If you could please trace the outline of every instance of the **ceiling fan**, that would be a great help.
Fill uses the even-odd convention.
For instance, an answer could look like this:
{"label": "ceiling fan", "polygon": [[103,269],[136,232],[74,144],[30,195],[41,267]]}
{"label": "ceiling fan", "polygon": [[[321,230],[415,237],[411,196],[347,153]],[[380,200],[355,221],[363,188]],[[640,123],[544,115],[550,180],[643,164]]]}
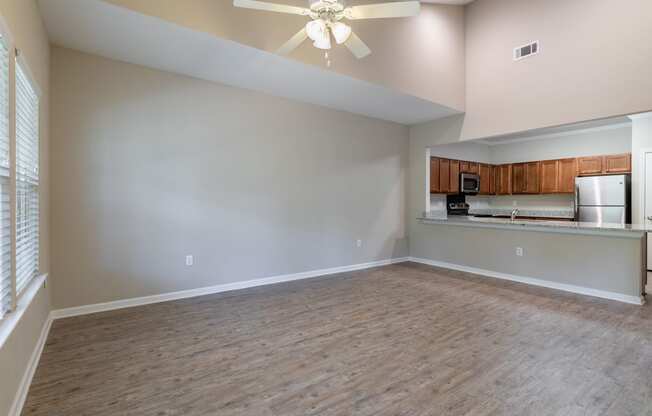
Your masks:
{"label": "ceiling fan", "polygon": [[309,8],[299,7],[255,0],[234,0],[233,5],[237,7],[275,12],[302,15],[313,19],[281,47],[276,53],[287,55],[303,43],[308,37],[312,40],[315,47],[324,50],[328,50],[332,48],[331,35],[337,44],[343,44],[359,59],[368,56],[371,52],[367,45],[352,31],[351,27],[341,21],[345,19],[350,20],[385,18],[408,17],[419,15],[420,9],[420,1],[404,1],[345,7],[344,0],[310,0]]}

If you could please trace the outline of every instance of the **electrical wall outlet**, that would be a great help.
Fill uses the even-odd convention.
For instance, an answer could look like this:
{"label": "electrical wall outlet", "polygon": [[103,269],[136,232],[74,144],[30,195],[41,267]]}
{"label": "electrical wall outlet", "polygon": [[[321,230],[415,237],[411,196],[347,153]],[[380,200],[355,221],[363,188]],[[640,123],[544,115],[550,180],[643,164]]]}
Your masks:
{"label": "electrical wall outlet", "polygon": [[362,240],[357,240],[356,242],[356,246],[359,248],[362,247]]}
{"label": "electrical wall outlet", "polygon": [[185,265],[188,266],[193,266],[194,264],[194,256],[192,255],[187,255],[185,259]]}
{"label": "electrical wall outlet", "polygon": [[516,247],[515,251],[517,256],[521,257],[524,256],[524,251],[522,247]]}
{"label": "electrical wall outlet", "polygon": [[513,200],[512,203],[513,206],[516,207],[517,207],[518,204],[516,200]]}

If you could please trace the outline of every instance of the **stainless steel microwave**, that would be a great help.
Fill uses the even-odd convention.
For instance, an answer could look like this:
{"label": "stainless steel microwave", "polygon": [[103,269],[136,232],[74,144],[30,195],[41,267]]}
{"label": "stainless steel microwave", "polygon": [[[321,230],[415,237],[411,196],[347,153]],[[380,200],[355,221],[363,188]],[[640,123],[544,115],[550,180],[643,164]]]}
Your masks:
{"label": "stainless steel microwave", "polygon": [[460,174],[460,192],[464,194],[475,194],[479,193],[480,183],[480,179],[479,175],[475,174],[465,173]]}

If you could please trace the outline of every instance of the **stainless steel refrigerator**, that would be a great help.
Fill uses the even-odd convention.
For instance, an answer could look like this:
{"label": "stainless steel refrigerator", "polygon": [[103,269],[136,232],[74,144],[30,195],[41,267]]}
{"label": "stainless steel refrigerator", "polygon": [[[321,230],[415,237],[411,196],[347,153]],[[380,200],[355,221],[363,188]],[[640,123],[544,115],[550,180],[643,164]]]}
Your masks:
{"label": "stainless steel refrigerator", "polygon": [[575,180],[575,216],[577,221],[600,223],[606,223],[627,224],[631,223],[631,181],[629,175],[611,175],[607,176],[597,176],[577,177]]}

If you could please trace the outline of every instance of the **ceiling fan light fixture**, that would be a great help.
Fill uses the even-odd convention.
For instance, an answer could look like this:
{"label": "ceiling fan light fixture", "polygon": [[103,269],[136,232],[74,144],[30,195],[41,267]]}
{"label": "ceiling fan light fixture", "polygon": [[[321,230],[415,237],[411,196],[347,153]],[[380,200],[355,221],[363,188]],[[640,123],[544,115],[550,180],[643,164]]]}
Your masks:
{"label": "ceiling fan light fixture", "polygon": [[336,22],[331,25],[331,29],[333,36],[338,44],[343,44],[348,40],[351,35],[352,31],[351,27],[341,22]]}
{"label": "ceiling fan light fixture", "polygon": [[331,41],[329,31],[328,33],[328,29],[325,33],[325,37],[322,39],[315,40],[313,44],[316,48],[324,50],[330,50],[331,48]]}
{"label": "ceiling fan light fixture", "polygon": [[306,32],[309,38],[315,42],[319,41],[323,42],[324,38],[328,37],[328,31],[326,23],[320,19],[310,21],[306,25]]}

